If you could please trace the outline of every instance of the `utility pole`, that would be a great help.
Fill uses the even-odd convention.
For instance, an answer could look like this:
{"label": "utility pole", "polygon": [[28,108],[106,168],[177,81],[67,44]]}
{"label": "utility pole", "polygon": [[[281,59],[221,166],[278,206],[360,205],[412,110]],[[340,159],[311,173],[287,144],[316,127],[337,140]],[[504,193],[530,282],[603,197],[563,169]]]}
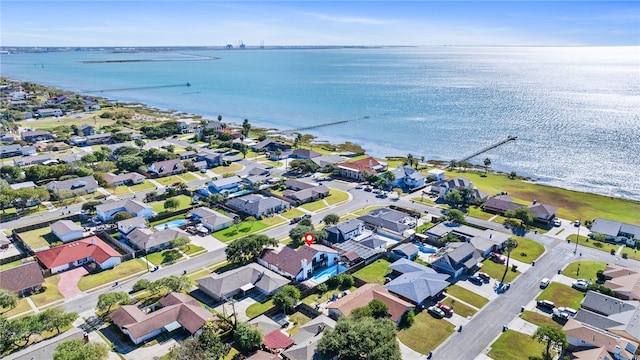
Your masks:
{"label": "utility pole", "polygon": [[579,219],[580,224],[578,226],[578,230],[576,238],[576,243],[574,251],[574,256],[577,252],[578,244],[579,240],[579,236],[581,223],[581,219]]}

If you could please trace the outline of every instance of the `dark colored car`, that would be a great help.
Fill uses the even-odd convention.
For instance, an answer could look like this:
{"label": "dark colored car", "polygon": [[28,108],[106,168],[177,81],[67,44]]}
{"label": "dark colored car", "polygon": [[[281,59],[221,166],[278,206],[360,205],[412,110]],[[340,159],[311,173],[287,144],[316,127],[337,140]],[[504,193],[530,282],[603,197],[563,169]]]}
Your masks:
{"label": "dark colored car", "polygon": [[310,214],[306,214],[302,216],[301,219],[310,219],[312,216]]}
{"label": "dark colored car", "polygon": [[537,306],[544,309],[553,310],[555,306],[554,302],[547,300],[538,300],[537,302]]}
{"label": "dark colored car", "polygon": [[302,217],[296,217],[290,220],[290,224],[295,224],[301,221],[302,219]]}
{"label": "dark colored car", "polygon": [[491,280],[491,277],[486,273],[482,272],[478,272],[477,274],[476,272],[476,276],[480,277],[483,281],[487,281],[487,282]]}
{"label": "dark colored car", "polygon": [[467,280],[473,283],[478,285],[482,285],[483,284],[483,280],[478,276],[473,275],[468,277],[467,276]]}

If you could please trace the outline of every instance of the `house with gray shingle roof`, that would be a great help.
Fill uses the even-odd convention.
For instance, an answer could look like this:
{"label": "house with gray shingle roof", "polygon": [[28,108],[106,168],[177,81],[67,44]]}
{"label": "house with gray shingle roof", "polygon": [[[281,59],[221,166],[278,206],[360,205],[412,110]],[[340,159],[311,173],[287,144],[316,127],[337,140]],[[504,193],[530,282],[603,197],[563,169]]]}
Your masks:
{"label": "house with gray shingle roof", "polygon": [[31,262],[8,269],[0,272],[0,289],[8,290],[15,293],[19,296],[26,296],[36,289],[42,286],[44,279],[42,274],[42,270],[37,262]]}
{"label": "house with gray shingle roof", "polygon": [[168,228],[161,231],[156,231],[149,228],[136,228],[127,235],[127,238],[132,245],[141,250],[146,249],[146,251],[150,252],[170,247],[170,241],[183,237],[189,238],[189,235],[185,232],[175,228]]}
{"label": "house with gray shingle roof", "polygon": [[482,259],[482,257],[478,251],[470,244],[465,242],[463,243],[451,243],[450,247],[456,246],[453,251],[449,251],[431,264],[434,269],[439,272],[451,275],[453,279],[457,279],[461,275],[469,273],[477,268]]}
{"label": "house with gray shingle roof", "polygon": [[185,167],[181,159],[173,159],[171,160],[166,160],[153,163],[148,168],[149,171],[159,177],[162,177],[181,173],[185,171]]}
{"label": "house with gray shingle roof", "polygon": [[103,221],[110,221],[116,213],[124,211],[129,213],[136,217],[142,217],[146,219],[152,218],[154,214],[152,208],[146,204],[133,199],[123,199],[114,201],[107,202],[100,205],[96,206],[96,212],[99,219]]}
{"label": "house with gray shingle roof", "polygon": [[197,280],[198,288],[206,294],[216,300],[225,300],[234,296],[239,293],[244,293],[254,289],[265,295],[271,295],[291,282],[282,276],[266,268],[255,263],[251,263],[241,267],[221,273],[213,273],[203,278]]}
{"label": "house with gray shingle roof", "polygon": [[50,227],[53,234],[59,239],[63,242],[67,242],[83,238],[83,228],[72,221],[68,220],[60,220],[53,223]]}
{"label": "house with gray shingle roof", "polygon": [[82,177],[59,181],[52,181],[46,184],[45,187],[47,190],[57,195],[61,191],[70,191],[76,194],[92,193],[96,191],[99,186],[97,182],[94,177],[92,175],[88,176]]}
{"label": "house with gray shingle roof", "polygon": [[410,260],[414,260],[418,255],[419,249],[416,245],[409,243],[399,245],[392,250],[392,254],[396,256],[396,258],[398,257],[405,258]]}
{"label": "house with gray shingle roof", "polygon": [[[482,209],[485,211],[502,215],[509,211],[525,207],[524,205],[514,202],[508,195],[497,195],[486,200]],[[526,206],[533,216],[535,221],[548,225],[552,223],[555,218],[557,210],[557,207],[540,203],[534,200],[532,204]]]}
{"label": "house with gray shingle roof", "polygon": [[593,223],[591,229],[591,233],[603,233],[608,240],[618,242],[625,241],[628,246],[635,246],[636,241],[640,240],[640,226],[599,218],[596,218]]}
{"label": "house with gray shingle roof", "polygon": [[394,275],[399,275],[385,286],[389,291],[417,305],[423,304],[425,302],[440,295],[445,288],[451,284],[447,281],[450,276],[438,273],[430,268],[407,259],[403,258],[391,264],[389,267]]}
{"label": "house with gray shingle roof", "polygon": [[247,195],[231,199],[227,202],[227,206],[233,209],[244,213],[251,216],[259,217],[268,214],[278,213],[287,209],[291,206],[288,202],[272,197],[266,197],[259,195],[251,194],[253,195]]}
{"label": "house with gray shingle roof", "polygon": [[469,188],[473,189],[472,193],[473,197],[472,202],[479,203],[487,199],[487,195],[477,190],[471,181],[463,177],[458,177],[458,178],[442,181],[438,186],[432,185],[432,192],[438,193],[440,198],[444,199],[446,195],[450,192],[454,190],[458,190],[462,188]]}
{"label": "house with gray shingle roof", "polygon": [[357,238],[363,234],[370,235],[372,234],[365,226],[364,222],[358,219],[348,219],[348,220],[340,222],[332,226],[328,226],[324,229],[328,235],[327,241],[333,244],[340,243],[349,240]]}
{"label": "house with gray shingle roof", "polygon": [[309,322],[299,327],[299,331],[293,338],[295,344],[281,354],[284,359],[291,360],[312,360],[317,359],[318,355],[317,350],[317,345],[326,329],[334,329],[336,325],[335,321],[324,315],[320,315]]}
{"label": "house with gray shingle roof", "polygon": [[374,209],[366,215],[364,215],[357,218],[362,221],[368,226],[378,232],[384,233],[392,237],[399,238],[404,238],[406,235],[406,231],[414,228],[417,221],[406,213],[388,208]]}
{"label": "house with gray shingle roof", "polygon": [[138,216],[123,220],[117,222],[117,227],[120,233],[126,236],[132,231],[138,228],[147,228],[147,220],[143,217],[136,217]]}
{"label": "house with gray shingle roof", "polygon": [[416,189],[425,186],[425,178],[423,174],[419,171],[410,166],[402,165],[398,165],[397,169],[391,170],[395,177],[395,179],[392,184],[393,187],[397,187],[405,189]]}

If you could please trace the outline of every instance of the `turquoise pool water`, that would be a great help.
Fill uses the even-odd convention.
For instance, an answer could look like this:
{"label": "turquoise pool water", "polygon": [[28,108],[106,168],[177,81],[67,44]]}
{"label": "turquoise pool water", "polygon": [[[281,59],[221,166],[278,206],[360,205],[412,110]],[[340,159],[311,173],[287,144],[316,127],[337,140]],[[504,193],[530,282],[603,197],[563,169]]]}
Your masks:
{"label": "turquoise pool water", "polygon": [[159,231],[165,230],[167,228],[172,228],[181,226],[187,224],[187,220],[181,219],[176,219],[165,223],[154,226],[155,229]]}
{"label": "turquoise pool water", "polygon": [[334,276],[347,270],[349,268],[340,264],[335,264],[337,265],[330,266],[319,271],[311,278],[318,284],[325,282],[332,276]]}

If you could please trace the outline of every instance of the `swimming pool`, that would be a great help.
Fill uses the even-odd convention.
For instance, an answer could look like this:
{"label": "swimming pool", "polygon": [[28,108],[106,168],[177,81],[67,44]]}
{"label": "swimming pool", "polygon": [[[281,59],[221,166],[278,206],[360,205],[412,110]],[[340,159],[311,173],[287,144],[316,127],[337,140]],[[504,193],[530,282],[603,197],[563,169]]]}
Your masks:
{"label": "swimming pool", "polygon": [[436,253],[436,249],[429,247],[427,247],[420,243],[415,243],[419,248],[419,250],[423,253],[427,253],[432,254]]}
{"label": "swimming pool", "polygon": [[332,276],[334,276],[347,270],[348,268],[346,265],[336,264],[323,269],[317,272],[312,278],[315,282],[319,284],[324,282],[328,280]]}
{"label": "swimming pool", "polygon": [[183,219],[175,219],[177,220],[172,220],[166,223],[160,224],[153,227],[157,230],[160,231],[164,230],[168,228],[172,228],[182,226],[188,224],[187,220]]}

